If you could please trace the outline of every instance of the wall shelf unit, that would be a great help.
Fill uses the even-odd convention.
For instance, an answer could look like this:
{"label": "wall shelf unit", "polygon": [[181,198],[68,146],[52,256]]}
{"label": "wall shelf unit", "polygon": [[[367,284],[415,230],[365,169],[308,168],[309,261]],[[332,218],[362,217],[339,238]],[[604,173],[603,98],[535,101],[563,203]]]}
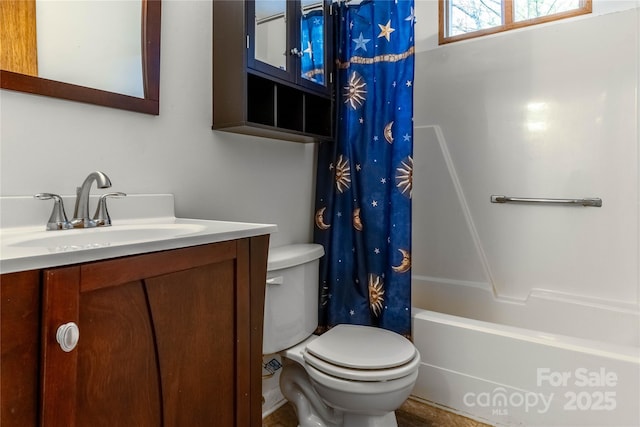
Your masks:
{"label": "wall shelf unit", "polygon": [[[257,20],[248,18],[256,15],[256,1],[214,1],[213,9],[213,129],[217,130],[298,142],[310,142],[329,141],[333,139],[333,99],[330,70],[324,72],[327,83],[318,84],[300,76],[300,51],[294,48],[301,41],[296,35],[300,33],[300,27],[291,25],[301,22],[300,1],[285,2],[288,16],[293,15],[294,19],[287,19],[286,37],[287,43],[286,52],[293,51],[285,57],[287,66],[275,67],[256,58]],[[325,45],[330,44],[329,32],[325,30]],[[329,10],[325,3],[320,3],[325,11]],[[324,52],[325,58],[330,57],[330,52]],[[324,64],[332,62],[325,59]]]}

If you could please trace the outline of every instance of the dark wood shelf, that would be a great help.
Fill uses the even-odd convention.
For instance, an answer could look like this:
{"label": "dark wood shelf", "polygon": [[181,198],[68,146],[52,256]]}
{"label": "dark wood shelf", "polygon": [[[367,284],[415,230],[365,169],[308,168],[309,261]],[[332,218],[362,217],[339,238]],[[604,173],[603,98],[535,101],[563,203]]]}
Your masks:
{"label": "dark wood shelf", "polygon": [[317,91],[285,80],[278,76],[272,76],[262,70],[252,69],[248,65],[247,21],[245,17],[249,4],[245,1],[214,1],[213,9],[213,129],[217,130],[298,142],[310,142],[329,141],[333,139],[333,104],[331,92],[325,89]]}

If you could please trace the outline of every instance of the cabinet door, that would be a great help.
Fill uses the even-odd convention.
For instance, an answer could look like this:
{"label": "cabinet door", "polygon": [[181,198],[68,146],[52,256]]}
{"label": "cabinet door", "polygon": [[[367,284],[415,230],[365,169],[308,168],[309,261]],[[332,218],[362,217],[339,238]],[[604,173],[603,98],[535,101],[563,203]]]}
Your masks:
{"label": "cabinet door", "polygon": [[38,373],[40,346],[40,271],[28,271],[1,275],[0,281],[0,384],[0,426],[5,427],[25,427],[37,425],[38,391]]}
{"label": "cabinet door", "polygon": [[[249,288],[252,277],[249,240],[240,240],[137,256],[45,271],[43,301],[43,382],[42,419],[45,426],[206,426],[252,426],[251,378],[252,339],[261,341],[261,335],[252,338],[250,313],[251,295]],[[69,352],[62,351],[56,340],[56,329],[67,322],[77,322],[80,336],[77,347]]]}
{"label": "cabinet door", "polygon": [[319,93],[329,95],[331,78],[329,66],[332,61],[332,53],[331,18],[328,13],[330,4],[321,0],[246,0],[247,21],[248,53],[247,63],[249,68]]}
{"label": "cabinet door", "polygon": [[295,82],[298,58],[293,51],[296,45],[291,33],[291,24],[295,19],[296,10],[295,1],[279,0],[247,0],[246,5],[246,10],[248,46],[248,66],[253,69],[290,82]]}
{"label": "cabinet door", "polygon": [[328,95],[331,91],[333,78],[332,72],[333,56],[333,26],[330,2],[314,0],[301,0],[298,6],[298,14],[295,31],[299,53],[299,69],[297,70],[298,84],[308,89]]}

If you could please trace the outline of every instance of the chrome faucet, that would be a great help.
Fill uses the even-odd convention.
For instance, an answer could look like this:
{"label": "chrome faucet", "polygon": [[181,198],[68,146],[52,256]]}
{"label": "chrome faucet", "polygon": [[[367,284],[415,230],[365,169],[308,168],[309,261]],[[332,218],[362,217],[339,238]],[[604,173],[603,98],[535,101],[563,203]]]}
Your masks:
{"label": "chrome faucet", "polygon": [[59,230],[70,229],[74,227],[67,219],[62,198],[59,195],[50,193],[41,193],[34,195],[34,198],[41,200],[47,200],[54,199],[54,206],[46,227],[47,230]]}
{"label": "chrome faucet", "polygon": [[106,226],[111,226],[112,224],[110,216],[107,207],[107,198],[118,198],[127,196],[127,194],[122,192],[113,192],[111,193],[107,193],[100,196],[96,210],[93,219],[95,222],[97,227]]}
{"label": "chrome faucet", "polygon": [[77,194],[73,219],[70,221],[74,228],[85,228],[96,227],[96,221],[95,221],[89,217],[89,202],[90,190],[93,183],[95,181],[98,188],[108,188],[112,185],[110,180],[107,175],[100,171],[96,171],[89,174],[84,181],[81,187],[77,187]]}

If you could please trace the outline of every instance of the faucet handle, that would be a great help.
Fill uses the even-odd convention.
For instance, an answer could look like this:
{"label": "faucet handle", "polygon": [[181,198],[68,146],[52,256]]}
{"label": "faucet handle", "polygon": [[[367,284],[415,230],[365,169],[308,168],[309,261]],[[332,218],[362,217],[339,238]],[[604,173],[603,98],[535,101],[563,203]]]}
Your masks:
{"label": "faucet handle", "polygon": [[107,193],[100,196],[96,210],[93,219],[97,226],[111,226],[111,219],[108,211],[106,202],[107,198],[119,198],[127,196],[122,192],[114,192],[110,193]]}
{"label": "faucet handle", "polygon": [[48,230],[58,230],[69,229],[73,228],[72,224],[68,221],[64,207],[63,200],[59,195],[50,193],[41,193],[34,195],[34,198],[41,200],[47,200],[54,199],[54,204],[52,212],[48,220],[46,228]]}

